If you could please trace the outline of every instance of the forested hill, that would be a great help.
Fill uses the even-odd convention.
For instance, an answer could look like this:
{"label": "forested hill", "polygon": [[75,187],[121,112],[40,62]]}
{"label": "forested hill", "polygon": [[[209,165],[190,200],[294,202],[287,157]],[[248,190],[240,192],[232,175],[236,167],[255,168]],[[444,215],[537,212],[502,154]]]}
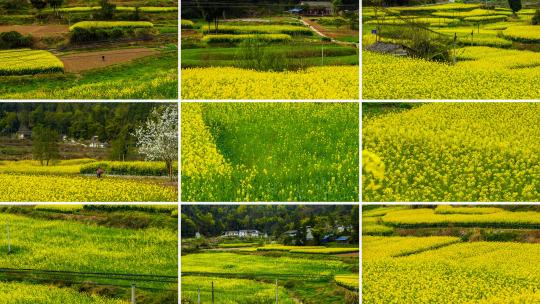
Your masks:
{"label": "forested hill", "polygon": [[359,216],[359,206],[335,205],[328,206],[288,205],[261,205],[250,206],[246,205],[234,206],[182,206],[182,237],[193,237],[196,231],[206,236],[218,236],[227,230],[255,229],[272,236],[280,236],[284,231],[310,226],[321,235],[335,233],[338,226],[353,227],[347,231],[353,238],[355,242],[358,238]]}
{"label": "forested hill", "polygon": [[31,129],[38,125],[43,125],[61,135],[66,135],[71,138],[86,140],[98,135],[100,141],[110,141],[121,135],[128,137],[135,127],[145,121],[152,109],[159,105],[154,103],[0,103],[0,136],[10,136],[16,133],[21,128]]}

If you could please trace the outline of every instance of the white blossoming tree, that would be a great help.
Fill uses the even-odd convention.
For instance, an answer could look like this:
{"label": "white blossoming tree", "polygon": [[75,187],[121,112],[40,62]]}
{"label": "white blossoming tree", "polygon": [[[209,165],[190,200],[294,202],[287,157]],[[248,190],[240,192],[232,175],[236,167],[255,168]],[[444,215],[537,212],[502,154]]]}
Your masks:
{"label": "white blossoming tree", "polygon": [[178,160],[178,109],[176,104],[174,104],[155,108],[145,123],[145,124],[136,129],[134,135],[137,139],[137,145],[140,153],[144,155],[147,160],[158,161],[162,161],[166,164],[169,177],[172,181],[174,178],[174,172],[173,168],[174,162]]}

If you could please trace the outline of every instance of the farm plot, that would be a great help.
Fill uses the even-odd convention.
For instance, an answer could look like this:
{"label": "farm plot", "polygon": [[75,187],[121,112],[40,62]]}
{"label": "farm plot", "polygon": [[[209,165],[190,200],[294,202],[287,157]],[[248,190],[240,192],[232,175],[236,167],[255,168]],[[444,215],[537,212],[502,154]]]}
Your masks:
{"label": "farm plot", "polygon": [[358,201],[358,195],[358,103],[304,103],[300,104],[288,103],[259,103],[253,104],[241,103],[201,104],[191,103],[182,106],[182,193],[184,201]]}
{"label": "farm plot", "polygon": [[[0,219],[10,230],[10,239],[3,247],[0,256],[0,264],[3,270],[1,275],[0,298],[3,303],[89,303],[112,304],[128,303],[129,295],[125,275],[137,283],[137,295],[140,303],[152,303],[157,300],[169,304],[176,303],[178,262],[177,255],[177,222],[168,215],[152,215],[127,211],[112,213],[101,211],[94,211],[90,214],[78,213],[77,218],[72,215],[73,210],[65,211],[61,208],[53,209],[49,208],[45,217],[42,211],[33,211],[31,206],[11,206],[2,208]],[[169,222],[173,225],[135,229],[129,228],[129,221],[148,217],[159,218],[163,222]],[[106,222],[115,220],[115,228],[106,227]],[[22,212],[24,216],[12,214]],[[63,220],[50,220],[55,218]]]}
{"label": "farm plot", "polygon": [[182,98],[187,99],[358,99],[358,52],[357,47],[329,42],[328,38],[319,36],[308,27],[294,19],[269,20],[253,19],[230,20],[216,28],[197,21],[183,20],[183,49],[181,61],[182,67]]}
{"label": "farm plot", "polygon": [[538,156],[539,147],[536,140],[540,135],[536,124],[538,120],[539,106],[535,103],[428,103],[407,111],[397,112],[365,119],[363,125],[363,191],[364,201],[471,201],[475,202],[490,201],[537,201],[540,197],[539,161]]}
{"label": "farm plot", "polygon": [[[462,207],[440,206],[435,209],[424,208],[400,210],[397,208],[384,210],[383,222],[404,229],[407,233],[414,234],[415,230],[431,225],[425,220],[438,224],[439,230],[416,230],[422,237],[403,236],[389,236],[383,237],[363,236],[363,303],[378,303],[396,300],[402,303],[417,303],[419,298],[426,302],[463,303],[535,303],[538,298],[538,272],[533,261],[540,252],[540,247],[534,238],[517,238],[518,233],[527,233],[527,225],[517,226],[505,235],[501,230],[508,227],[502,218],[506,216],[513,222],[528,222],[532,216],[539,217],[538,208],[524,205],[523,209],[532,211],[507,211],[511,206],[503,206],[493,207]],[[441,217],[453,218],[459,221],[431,221],[426,218],[426,214],[431,212]],[[464,222],[468,227],[474,227],[472,234],[457,230],[452,227],[463,227]],[[484,229],[487,217],[500,215],[499,220],[493,218],[488,229]],[[441,236],[428,236],[439,234],[457,234],[461,237]],[[400,219],[399,223],[390,219]],[[419,225],[412,226],[413,221]]]}
{"label": "farm plot", "polygon": [[[532,25],[529,9],[524,9],[515,16],[506,8],[485,8],[481,5],[459,6],[444,3],[444,5],[408,7],[395,7],[387,9],[364,8],[363,91],[363,98],[376,100],[381,99],[537,99],[540,95],[538,55],[538,35],[540,29]],[[410,34],[414,32],[418,33],[418,39],[422,39],[430,45],[428,53],[421,50]],[[402,50],[395,52],[406,56],[396,56],[391,49]]]}
{"label": "farm plot", "polygon": [[[24,78],[0,77],[0,81],[6,86],[0,87],[0,97],[6,99],[150,99],[175,99],[178,95],[178,74],[176,53],[165,51],[156,56],[150,56],[121,64],[117,64],[102,68],[83,72],[77,77],[71,74],[41,78]],[[138,75],[135,79],[130,75]]]}
{"label": "farm plot", "polygon": [[0,174],[0,181],[8,188],[0,194],[0,201],[7,202],[67,202],[87,202],[91,201],[96,202],[118,201],[125,202],[143,202],[147,201],[158,202],[171,202],[177,200],[177,193],[173,189],[167,188],[157,184],[128,180],[111,178],[100,180],[93,177],[76,177],[18,174]]}
{"label": "farm plot", "polygon": [[35,37],[39,38],[55,36],[60,36],[65,35],[69,33],[69,27],[66,25],[0,25],[0,32],[6,32],[15,31],[21,33],[19,34],[27,35],[29,34]]}
{"label": "farm plot", "polygon": [[62,62],[63,62],[66,72],[75,73],[92,69],[100,68],[120,63],[129,62],[135,59],[142,58],[148,56],[159,54],[158,51],[147,48],[133,48],[130,49],[103,51],[84,52],[65,55],[59,57]]}
{"label": "farm plot", "polygon": [[18,49],[16,50],[6,50],[0,51],[0,61],[4,63],[0,68],[0,76],[13,75],[37,74],[44,73],[62,73],[64,70],[64,65],[59,59],[49,52],[45,51],[25,49]]}
{"label": "farm plot", "polygon": [[[0,54],[0,99],[178,99],[178,93],[178,10],[177,3],[156,1],[153,6],[140,6],[149,3],[135,2],[121,3],[128,6],[119,5],[106,15],[101,15],[101,7],[89,2],[65,2],[53,8],[45,2],[45,8],[35,9],[27,0],[20,3],[17,10],[9,9],[0,17],[1,48],[8,49]],[[5,52],[22,53],[16,58],[6,58]]]}
{"label": "farm plot", "polygon": [[[351,299],[359,296],[354,291],[354,276],[350,274],[350,266],[337,259],[331,259],[325,256],[309,259],[291,256],[272,257],[244,253],[240,254],[223,252],[219,253],[199,253],[182,256],[182,298],[197,299],[197,289],[200,288],[203,297],[208,297],[210,293],[210,283],[214,282],[216,298],[219,301],[226,300],[232,303],[244,303],[248,300],[270,301],[275,298],[276,289],[275,278],[278,282],[279,300],[285,303],[295,303],[305,298],[312,303],[323,303],[320,298],[314,298],[310,295],[305,295],[313,292],[313,288],[317,288],[323,295],[325,303],[343,303],[345,294],[350,293]],[[248,293],[235,287],[241,284],[253,292]],[[219,260],[219,263],[208,263],[209,259]]]}

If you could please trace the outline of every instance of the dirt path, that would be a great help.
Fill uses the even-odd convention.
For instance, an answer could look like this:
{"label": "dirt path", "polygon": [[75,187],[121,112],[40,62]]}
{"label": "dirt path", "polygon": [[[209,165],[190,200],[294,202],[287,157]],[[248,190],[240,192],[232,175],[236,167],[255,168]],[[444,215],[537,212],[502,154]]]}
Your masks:
{"label": "dirt path", "polygon": [[[349,45],[358,45],[355,43],[337,40],[335,38],[343,36],[347,36],[348,34],[342,35],[344,34],[339,34],[339,35],[333,32],[326,29],[315,22],[310,20],[309,19],[309,18],[302,17],[301,21],[307,26],[314,31],[319,35],[323,37],[329,38],[333,42],[338,44]],[[351,36],[357,35],[359,34],[351,30]]]}
{"label": "dirt path", "polygon": [[60,36],[69,32],[69,27],[66,25],[0,25],[0,32],[16,31],[24,35],[32,34],[32,36],[40,38],[45,37],[56,36]]}
{"label": "dirt path", "polygon": [[125,49],[101,51],[84,52],[60,56],[59,55],[60,60],[64,63],[65,71],[71,73],[76,73],[87,70],[98,68],[102,68],[107,66],[131,61],[136,59],[157,54],[160,52],[147,48],[131,48],[129,49]]}

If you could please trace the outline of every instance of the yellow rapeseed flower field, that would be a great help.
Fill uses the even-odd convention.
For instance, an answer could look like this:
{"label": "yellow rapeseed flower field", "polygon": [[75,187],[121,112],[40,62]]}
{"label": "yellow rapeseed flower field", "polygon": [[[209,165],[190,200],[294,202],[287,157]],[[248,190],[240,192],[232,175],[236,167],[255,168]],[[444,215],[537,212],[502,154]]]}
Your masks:
{"label": "yellow rapeseed flower field", "polygon": [[91,177],[49,175],[11,174],[0,174],[0,183],[3,187],[3,191],[0,192],[0,201],[5,202],[19,202],[23,201],[34,202],[105,202],[110,201],[133,202],[144,202],[149,201],[156,202],[177,201],[177,194],[172,189],[153,184],[138,181],[128,180],[117,178],[109,178],[99,179]]}
{"label": "yellow rapeseed flower field", "polygon": [[540,245],[508,242],[490,242],[452,243],[434,250],[428,250],[407,256],[393,257],[380,253],[386,251],[389,246],[399,251],[413,243],[426,244],[436,237],[385,237],[379,238],[363,237],[363,296],[362,303],[370,304],[375,303],[465,303],[469,304],[506,303],[538,303],[540,283],[540,268],[536,262],[540,253]]}
{"label": "yellow rapeseed flower field", "polygon": [[[540,54],[532,52],[494,49],[496,56],[490,56],[487,52],[483,58],[470,61],[464,61],[454,65],[429,61],[421,59],[403,58],[366,51],[363,52],[363,99],[536,99],[540,98],[540,66],[529,64],[508,66],[507,60],[525,62],[540,59]],[[470,54],[475,52],[475,49],[465,48],[460,51],[464,59],[470,59]],[[484,47],[483,52],[488,50]],[[503,54],[508,56],[499,56]]]}
{"label": "yellow rapeseed flower field", "polygon": [[325,66],[323,67],[312,67],[302,71],[272,72],[263,72],[230,67],[196,68],[182,69],[182,99],[189,99],[359,99],[359,70],[357,66]]}
{"label": "yellow rapeseed flower field", "polygon": [[[538,123],[540,119],[540,103],[430,103],[415,108],[411,110],[365,119],[363,123],[363,147],[377,156],[384,165],[384,178],[379,188],[371,182],[363,184],[363,197],[365,201],[501,201],[538,201],[540,197],[540,130]],[[363,169],[364,181],[374,173],[367,172]],[[375,166],[368,164],[368,169]]]}
{"label": "yellow rapeseed flower field", "polygon": [[64,65],[58,58],[48,51],[24,49],[15,49],[13,50],[0,50],[0,62],[3,62],[0,66],[0,76],[11,75],[21,75],[47,73],[62,73],[64,70]]}

